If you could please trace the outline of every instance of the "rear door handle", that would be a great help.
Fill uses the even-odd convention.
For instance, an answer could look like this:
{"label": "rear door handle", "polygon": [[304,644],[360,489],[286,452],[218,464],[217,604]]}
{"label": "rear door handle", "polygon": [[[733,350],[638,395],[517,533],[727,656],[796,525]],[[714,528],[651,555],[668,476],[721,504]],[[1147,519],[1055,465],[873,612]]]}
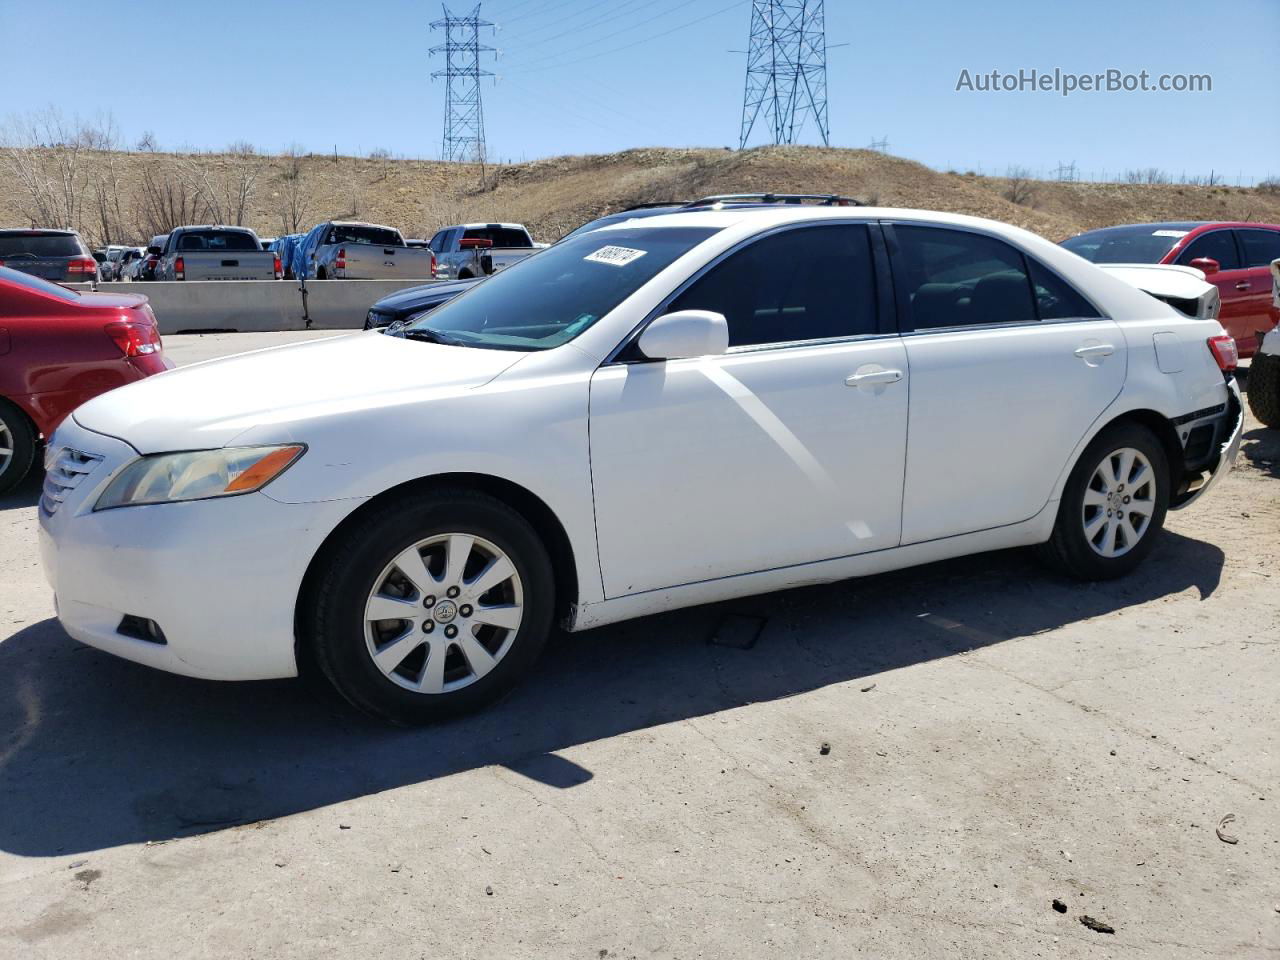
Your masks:
{"label": "rear door handle", "polygon": [[851,375],[845,379],[845,385],[855,387],[868,386],[892,383],[900,381],[903,377],[902,370],[886,369],[865,373]]}
{"label": "rear door handle", "polygon": [[1110,344],[1092,344],[1077,348],[1074,352],[1075,356],[1083,359],[1087,359],[1110,356],[1114,353],[1114,346]]}
{"label": "rear door handle", "polygon": [[1247,291],[1251,289],[1251,285],[1250,282],[1241,280],[1237,282],[1233,287],[1238,291]]}

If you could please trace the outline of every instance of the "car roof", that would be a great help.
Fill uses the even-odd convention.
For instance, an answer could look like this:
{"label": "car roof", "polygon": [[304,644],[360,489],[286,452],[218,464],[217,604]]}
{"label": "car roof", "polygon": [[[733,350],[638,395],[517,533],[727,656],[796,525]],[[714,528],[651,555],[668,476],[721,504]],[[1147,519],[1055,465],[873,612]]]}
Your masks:
{"label": "car roof", "polygon": [[860,220],[918,221],[935,224],[978,228],[1006,233],[1019,229],[1007,223],[954,213],[904,208],[783,205],[731,206],[676,210],[642,218],[639,222],[625,221],[601,226],[600,232],[628,229],[659,229],[669,227],[708,227],[719,229],[748,224],[763,228],[798,222],[815,222],[825,220]]}
{"label": "car roof", "polygon": [[72,236],[77,235],[77,231],[57,228],[0,228],[0,234],[9,235],[38,235],[42,236],[59,235],[68,235]]}

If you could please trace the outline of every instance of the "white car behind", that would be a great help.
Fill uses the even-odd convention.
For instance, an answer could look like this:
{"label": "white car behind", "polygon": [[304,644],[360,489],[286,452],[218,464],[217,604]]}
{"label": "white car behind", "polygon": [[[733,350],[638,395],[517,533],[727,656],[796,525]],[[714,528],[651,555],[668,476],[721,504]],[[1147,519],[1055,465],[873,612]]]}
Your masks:
{"label": "white car behind", "polygon": [[312,661],[353,704],[395,722],[419,722],[483,705],[526,675],[556,618],[573,631],[677,607],[871,573],[982,551],[1032,545],[1069,575],[1108,578],[1130,571],[1154,547],[1167,510],[1188,505],[1231,468],[1242,427],[1233,342],[1215,320],[1187,316],[1043,238],[1000,223],[926,211],[790,205],[681,212],[613,226],[567,240],[498,274],[393,336],[370,332],[189,366],[113,392],[81,407],[52,437],[40,521],[43,559],[66,631],[85,643],[169,671],[217,679],[287,678]]}

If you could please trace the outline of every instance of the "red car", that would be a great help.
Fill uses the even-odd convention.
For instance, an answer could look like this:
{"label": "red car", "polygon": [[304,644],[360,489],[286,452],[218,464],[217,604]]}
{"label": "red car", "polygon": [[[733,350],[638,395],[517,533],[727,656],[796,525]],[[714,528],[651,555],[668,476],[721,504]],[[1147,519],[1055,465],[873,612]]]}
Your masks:
{"label": "red car", "polygon": [[1280,324],[1280,310],[1272,301],[1269,264],[1280,256],[1280,225],[1243,222],[1166,222],[1109,227],[1085,232],[1062,242],[1062,246],[1095,263],[1177,264],[1199,268],[1218,289],[1221,301],[1220,322],[1236,341],[1241,358],[1254,355],[1264,333]]}
{"label": "red car", "polygon": [[77,406],[111,389],[169,369],[173,364],[165,357],[155,318],[145,296],[79,292],[9,268],[0,267],[0,494],[11,489],[23,479],[33,465],[39,437],[49,437],[57,425]]}

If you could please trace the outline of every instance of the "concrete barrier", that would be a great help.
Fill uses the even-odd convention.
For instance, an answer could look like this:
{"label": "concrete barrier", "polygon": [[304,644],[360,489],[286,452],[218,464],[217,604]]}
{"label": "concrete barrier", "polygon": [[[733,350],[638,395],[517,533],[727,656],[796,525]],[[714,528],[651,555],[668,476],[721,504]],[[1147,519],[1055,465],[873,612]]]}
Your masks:
{"label": "concrete barrier", "polygon": [[[163,334],[207,330],[231,330],[243,332],[261,332],[312,329],[360,329],[372,303],[396,291],[434,281],[418,280],[328,280],[307,282],[305,304],[301,285],[294,281],[212,281],[124,282],[102,283],[96,288],[101,292],[140,294],[148,297]],[[89,284],[72,284],[76,289],[89,290]]]}

